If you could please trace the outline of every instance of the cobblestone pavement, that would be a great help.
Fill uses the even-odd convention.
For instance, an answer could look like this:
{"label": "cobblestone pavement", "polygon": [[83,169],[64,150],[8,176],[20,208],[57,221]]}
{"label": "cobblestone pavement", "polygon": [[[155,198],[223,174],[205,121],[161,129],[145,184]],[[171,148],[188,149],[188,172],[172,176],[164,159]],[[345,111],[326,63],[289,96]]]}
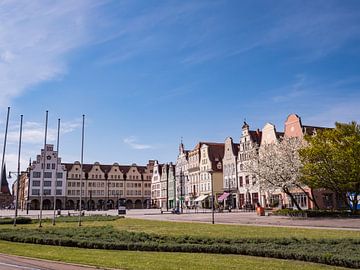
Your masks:
{"label": "cobblestone pavement", "polygon": [[[247,212],[233,211],[231,212],[215,213],[215,223],[228,224],[254,225],[259,226],[274,226],[297,227],[339,229],[356,230],[360,230],[360,218],[293,218],[273,216],[257,216],[255,212]],[[209,210],[205,211],[199,211],[196,213],[192,210],[184,210],[182,214],[174,214],[164,211],[162,215],[160,209],[133,209],[127,211],[126,217],[144,219],[155,220],[187,222],[196,222],[211,223],[211,213]],[[117,210],[109,210],[107,211],[86,211],[86,215],[117,215]],[[27,215],[26,211],[19,211],[19,216],[27,216],[37,219],[40,211],[31,210]],[[14,217],[14,210],[0,210],[0,216]],[[61,214],[64,215],[77,215],[79,212],[73,211],[62,210]],[[43,217],[53,217],[53,211],[43,211]]]}

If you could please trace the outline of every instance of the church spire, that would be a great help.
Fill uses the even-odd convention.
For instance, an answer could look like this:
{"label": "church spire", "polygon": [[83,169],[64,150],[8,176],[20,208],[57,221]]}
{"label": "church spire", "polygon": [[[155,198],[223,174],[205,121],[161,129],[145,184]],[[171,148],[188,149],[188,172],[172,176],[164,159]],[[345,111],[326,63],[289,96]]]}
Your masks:
{"label": "church spire", "polygon": [[1,180],[1,186],[0,193],[5,194],[11,194],[10,192],[9,185],[7,179],[6,166],[4,162],[4,165],[2,169]]}

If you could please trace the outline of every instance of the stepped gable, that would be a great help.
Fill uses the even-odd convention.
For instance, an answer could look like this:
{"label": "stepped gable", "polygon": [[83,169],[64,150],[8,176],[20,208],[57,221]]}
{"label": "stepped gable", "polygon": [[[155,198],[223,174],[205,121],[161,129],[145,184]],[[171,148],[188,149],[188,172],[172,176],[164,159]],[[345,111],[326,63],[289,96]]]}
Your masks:
{"label": "stepped gable", "polygon": [[[104,173],[108,173],[114,165],[113,164],[111,165],[104,164],[104,165],[97,163],[93,164],[83,164],[83,171],[86,173],[90,172],[93,166],[97,164],[99,164],[100,168]],[[136,166],[138,170],[141,174],[145,173],[147,168],[146,166],[130,165],[118,165],[120,169],[120,171],[124,174],[128,173],[131,167]],[[73,167],[76,164],[80,165],[81,164],[77,161],[73,163],[62,163],[62,165],[64,165],[67,171],[70,171]]]}

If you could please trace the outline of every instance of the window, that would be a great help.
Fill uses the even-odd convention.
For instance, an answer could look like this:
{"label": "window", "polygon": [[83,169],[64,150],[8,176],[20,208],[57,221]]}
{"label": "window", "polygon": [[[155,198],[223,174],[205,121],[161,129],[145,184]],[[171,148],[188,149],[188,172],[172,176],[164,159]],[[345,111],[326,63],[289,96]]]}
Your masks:
{"label": "window", "polygon": [[62,195],[62,190],[56,190],[56,195]]}
{"label": "window", "polygon": [[52,172],[45,172],[44,174],[44,178],[52,178]]}
{"label": "window", "polygon": [[33,178],[40,178],[41,176],[41,172],[38,172],[34,171],[33,174]]}
{"label": "window", "polygon": [[40,195],[40,190],[38,189],[32,189],[32,195]]}
{"label": "window", "polygon": [[56,184],[57,187],[62,187],[62,181],[57,181]]}
{"label": "window", "polygon": [[[301,208],[308,208],[307,201],[307,195],[303,193],[296,193],[294,194],[293,195],[294,199],[295,199]],[[289,203],[291,207],[293,207],[292,203],[291,198],[288,197]]]}
{"label": "window", "polygon": [[50,169],[50,163],[49,163],[47,164],[46,165],[46,169]]}
{"label": "window", "polygon": [[44,187],[51,187],[51,181],[44,181]]}
{"label": "window", "polygon": [[63,178],[63,173],[62,172],[58,172],[57,174],[57,178]]}
{"label": "window", "polygon": [[39,180],[35,180],[34,182],[33,180],[33,186],[40,186],[40,181]]}
{"label": "window", "polygon": [[241,175],[239,178],[239,183],[240,187],[243,187],[243,178]]}
{"label": "window", "polygon": [[55,169],[55,163],[52,163],[52,169]]}
{"label": "window", "polygon": [[51,195],[51,190],[49,189],[44,189],[44,195]]}
{"label": "window", "polygon": [[245,176],[245,184],[248,185],[249,185],[249,176]]}
{"label": "window", "polygon": [[259,198],[258,193],[252,193],[252,202],[253,204],[257,204],[259,202]]}

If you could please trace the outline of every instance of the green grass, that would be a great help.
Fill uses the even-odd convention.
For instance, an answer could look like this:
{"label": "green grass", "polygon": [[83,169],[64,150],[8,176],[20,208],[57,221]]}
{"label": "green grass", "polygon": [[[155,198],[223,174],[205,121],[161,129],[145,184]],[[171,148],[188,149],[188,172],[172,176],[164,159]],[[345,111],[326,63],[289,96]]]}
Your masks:
{"label": "green grass", "polygon": [[[159,263],[163,268],[156,269],[193,269],[202,267],[208,269],[231,268],[232,265],[241,265],[240,269],[296,269],[294,265],[299,268],[306,269],[324,269],[323,266],[309,263],[294,261],[288,261],[236,255],[205,254],[199,253],[194,254],[184,253],[145,252],[127,251],[101,250],[89,250],[77,248],[47,246],[45,249],[52,253],[47,257],[40,257],[54,260],[58,260],[95,265],[102,265],[115,268],[118,267],[125,269],[153,269]],[[265,239],[274,238],[291,238],[315,240],[324,239],[330,240],[349,239],[360,239],[360,231],[298,228],[269,227],[238,225],[229,225],[181,222],[156,221],[126,218],[113,220],[105,218],[104,220],[93,218],[84,221],[82,228],[91,227],[100,227],[109,226],[116,230],[121,231],[143,232],[150,234],[156,234],[164,236],[183,236],[185,235],[193,237],[238,239],[247,238]],[[78,228],[76,220],[62,218],[57,220],[56,227],[52,226],[51,222],[43,222],[43,229],[62,228],[66,230]],[[64,254],[70,250],[74,250],[78,252],[80,257],[70,255],[68,259],[62,254],[58,254],[55,250],[65,252]],[[23,225],[18,225],[15,229],[33,229],[38,228],[38,223]],[[101,254],[106,258],[103,263],[96,264],[92,259],[95,254]],[[9,253],[30,256],[34,252],[20,251],[20,253]],[[9,242],[9,248],[14,245],[22,245],[25,247],[31,244],[18,244]],[[13,228],[12,225],[0,225],[0,228],[8,229]],[[171,261],[176,261],[174,268],[170,268],[167,264]],[[352,250],[349,255],[354,254],[359,257],[359,250]],[[120,261],[112,261],[111,256],[116,256]],[[0,248],[1,252],[8,253],[6,248]],[[325,269],[336,269],[327,265]],[[38,253],[34,253],[34,257],[39,257]],[[43,248],[45,246],[37,245],[37,247]],[[86,254],[94,254],[90,257]],[[1,241],[2,245],[7,242]],[[199,262],[198,258],[203,258]]]}
{"label": "green grass", "polygon": [[196,236],[213,237],[236,238],[250,237],[259,238],[284,238],[282,237],[291,238],[326,239],[332,239],[347,238],[360,239],[360,231],[354,231],[322,229],[293,228],[285,227],[274,227],[254,226],[210,224],[199,223],[173,222],[146,220],[134,219],[125,218],[125,219],[118,220],[113,223],[114,227],[121,230],[161,234],[162,235],[183,235]]}
{"label": "green grass", "polygon": [[347,268],[334,267],[323,265],[293,261],[234,255],[200,254],[178,253],[146,252],[119,251],[97,250],[81,249],[77,248],[48,246],[18,243],[13,243],[4,241],[0,241],[0,249],[2,253],[66,262],[83,264],[101,267],[121,269],[143,270],[182,269],[241,269],[248,270],[257,269],[271,270],[280,269],[295,269],[304,270],[323,269],[338,270]]}
{"label": "green grass", "polygon": [[[91,227],[109,225],[114,226],[115,229],[139,232],[154,233],[158,234],[175,236],[180,235],[233,238],[252,238],[250,237],[259,238],[297,238],[320,239],[336,239],[345,238],[360,239],[360,231],[343,230],[323,229],[298,228],[286,227],[270,227],[258,226],[210,224],[201,223],[179,222],[157,221],[126,218],[113,220],[96,220],[96,218],[90,218],[83,221],[82,225]],[[57,219],[56,227],[77,227],[78,217],[71,217],[71,223],[66,217]],[[38,224],[35,220],[33,224],[21,225],[16,226],[19,228],[37,228]],[[53,227],[50,221],[43,222],[43,227]],[[11,228],[13,225],[0,225],[2,228]]]}

